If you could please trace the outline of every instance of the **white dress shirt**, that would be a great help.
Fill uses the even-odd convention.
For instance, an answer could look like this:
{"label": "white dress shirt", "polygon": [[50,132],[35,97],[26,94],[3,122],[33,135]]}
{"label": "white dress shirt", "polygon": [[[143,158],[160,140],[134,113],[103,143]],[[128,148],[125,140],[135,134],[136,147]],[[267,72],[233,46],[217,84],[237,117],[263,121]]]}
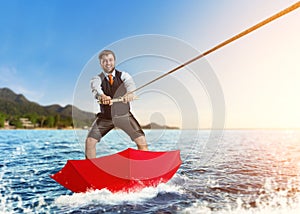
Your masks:
{"label": "white dress shirt", "polygon": [[[102,81],[99,75],[95,76],[94,76],[91,81],[91,86],[92,92],[96,99],[101,95],[104,94],[104,93],[101,88]],[[121,74],[121,80],[122,80],[127,91],[128,92],[134,91],[136,89],[135,84],[131,76],[126,72],[122,71]],[[108,76],[109,74],[105,72],[101,72],[106,76],[104,77],[108,79]],[[111,73],[114,78],[115,76],[116,71],[114,69],[112,73]]]}

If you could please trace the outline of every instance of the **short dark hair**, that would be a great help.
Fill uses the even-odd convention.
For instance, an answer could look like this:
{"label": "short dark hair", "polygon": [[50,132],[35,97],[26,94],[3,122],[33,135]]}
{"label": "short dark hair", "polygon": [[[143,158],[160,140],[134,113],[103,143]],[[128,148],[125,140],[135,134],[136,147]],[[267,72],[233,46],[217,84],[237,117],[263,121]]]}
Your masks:
{"label": "short dark hair", "polygon": [[104,50],[100,52],[98,56],[98,59],[101,60],[101,58],[105,55],[107,55],[112,54],[115,60],[116,60],[116,57],[113,51],[109,50]]}

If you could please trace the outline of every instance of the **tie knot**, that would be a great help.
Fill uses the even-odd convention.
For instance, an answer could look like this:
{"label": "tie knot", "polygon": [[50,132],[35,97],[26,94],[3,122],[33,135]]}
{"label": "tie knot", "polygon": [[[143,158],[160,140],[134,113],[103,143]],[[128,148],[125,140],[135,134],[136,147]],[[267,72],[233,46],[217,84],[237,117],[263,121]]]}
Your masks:
{"label": "tie knot", "polygon": [[108,75],[110,85],[114,85],[113,84],[114,79],[113,81],[113,75],[111,74]]}

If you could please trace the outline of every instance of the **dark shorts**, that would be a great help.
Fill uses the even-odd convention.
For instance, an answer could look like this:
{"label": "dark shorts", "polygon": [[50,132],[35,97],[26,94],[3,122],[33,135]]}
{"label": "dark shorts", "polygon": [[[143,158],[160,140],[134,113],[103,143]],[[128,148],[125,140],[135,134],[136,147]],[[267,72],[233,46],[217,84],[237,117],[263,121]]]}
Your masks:
{"label": "dark shorts", "polygon": [[136,119],[134,117],[131,113],[128,113],[128,114],[120,116],[115,117],[112,119],[106,119],[101,117],[97,117],[93,123],[90,131],[89,132],[87,137],[90,137],[100,141],[102,137],[104,137],[109,131],[115,127],[122,129],[122,130],[128,134],[133,141],[138,137],[142,136],[146,136],[145,135]]}

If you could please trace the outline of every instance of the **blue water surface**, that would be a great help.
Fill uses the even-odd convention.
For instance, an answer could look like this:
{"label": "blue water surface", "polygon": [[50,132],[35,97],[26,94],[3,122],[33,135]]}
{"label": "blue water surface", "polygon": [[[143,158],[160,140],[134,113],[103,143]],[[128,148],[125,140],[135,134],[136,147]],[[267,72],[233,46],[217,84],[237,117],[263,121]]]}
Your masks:
{"label": "blue water surface", "polygon": [[[62,169],[68,159],[84,159],[84,141],[87,131],[83,130],[0,130],[0,180],[1,199],[0,213],[300,213],[299,197],[300,147],[300,130],[231,130],[225,131],[220,135],[212,135],[211,131],[181,130],[158,130],[146,131],[147,138],[150,150],[161,151],[180,149],[183,163],[173,178],[166,184],[160,184],[157,188],[149,187],[138,192],[128,193],[112,193],[106,190],[98,190],[85,193],[73,193],[61,186],[48,176]],[[135,149],[135,145],[121,130],[112,130],[97,146],[97,156],[112,154],[130,147]]]}

